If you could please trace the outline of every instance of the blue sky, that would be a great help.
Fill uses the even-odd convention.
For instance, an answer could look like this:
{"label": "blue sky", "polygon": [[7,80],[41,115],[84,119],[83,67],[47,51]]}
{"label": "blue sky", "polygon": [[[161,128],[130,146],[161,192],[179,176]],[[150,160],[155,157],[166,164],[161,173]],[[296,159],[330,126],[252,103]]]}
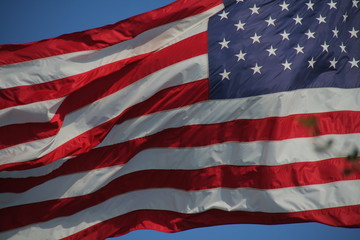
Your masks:
{"label": "blue sky", "polygon": [[[116,22],[131,16],[163,6],[174,0],[133,0],[129,1],[121,0],[34,0],[0,0],[0,44],[22,43],[39,40],[77,31],[98,27]],[[185,231],[180,233],[170,234],[163,233],[147,230],[136,231],[121,237],[112,239],[125,240],[168,240],[191,239],[202,239],[211,240],[220,239],[224,240],[237,239],[249,239],[253,240],[264,239],[270,240],[274,239],[278,240],[289,239],[295,240],[300,239],[305,239],[309,240],[314,239],[339,240],[339,239],[356,240],[360,240],[360,229],[352,229],[336,228],[314,223],[308,223],[304,224],[293,224],[272,226],[252,225],[231,225],[203,228]]]}

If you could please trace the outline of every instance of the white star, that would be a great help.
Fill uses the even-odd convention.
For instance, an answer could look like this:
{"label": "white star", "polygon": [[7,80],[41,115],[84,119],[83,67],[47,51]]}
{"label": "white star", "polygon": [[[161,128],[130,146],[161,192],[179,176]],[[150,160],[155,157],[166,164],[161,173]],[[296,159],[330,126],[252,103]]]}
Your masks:
{"label": "white star", "polygon": [[225,37],[222,42],[219,42],[220,46],[221,44],[221,48],[222,50],[225,46],[225,48],[229,48],[228,45],[230,42],[231,41],[226,41]]}
{"label": "white star", "polygon": [[226,16],[230,13],[229,12],[225,12],[225,11],[226,10],[222,11],[223,12],[217,15],[221,17],[220,21],[221,20],[225,18],[226,19],[228,19],[228,16]]}
{"label": "white star", "polygon": [[286,40],[285,39],[289,40],[289,35],[291,35],[284,30],[284,32],[280,34],[282,36],[282,40]]}
{"label": "white star", "polygon": [[358,5],[359,1],[358,0],[354,0],[352,1],[353,5],[352,7],[354,7],[358,8]]}
{"label": "white star", "polygon": [[291,4],[286,4],[286,3],[284,0],[283,3],[279,5],[282,9],[283,12],[285,10],[289,11],[288,6]]}
{"label": "white star", "polygon": [[345,52],[346,54],[346,47],[342,42],[341,45],[339,47],[341,48],[341,52]]}
{"label": "white star", "polygon": [[325,40],[323,45],[320,46],[323,48],[323,53],[324,51],[328,52],[328,50],[329,44],[328,46]]}
{"label": "white star", "polygon": [[314,68],[314,65],[316,62],[312,56],[312,59],[307,62],[309,63],[308,68],[312,67],[310,68]]}
{"label": "white star", "polygon": [[229,78],[229,74],[232,72],[227,72],[225,68],[223,73],[220,73],[218,74],[222,76],[222,80],[226,79],[231,80]]}
{"label": "white star", "polygon": [[324,23],[326,23],[325,18],[326,20],[326,17],[322,17],[321,13],[320,16],[317,18],[316,18],[319,22],[319,24]]}
{"label": "white star", "polygon": [[335,34],[332,36],[338,38],[338,34],[339,32],[337,28],[337,27],[333,30],[331,31]]}
{"label": "white star", "polygon": [[338,8],[336,6],[337,2],[333,2],[333,0],[330,1],[332,2],[327,3],[329,6],[331,10],[333,8],[336,9]]}
{"label": "white star", "polygon": [[237,27],[237,31],[240,29],[244,30],[244,25],[247,23],[242,23],[239,19],[239,23],[235,24],[233,24]]}
{"label": "white star", "polygon": [[328,68],[334,67],[332,68],[336,69],[336,65],[338,61],[337,62],[334,56],[333,60],[330,61],[330,67]]}
{"label": "white star", "polygon": [[266,20],[265,20],[268,24],[268,26],[271,25],[275,26],[275,23],[274,23],[276,19],[272,19],[271,16]]}
{"label": "white star", "polygon": [[244,53],[240,50],[239,54],[234,55],[239,59],[236,61],[244,60],[245,62],[245,55],[248,53]]}
{"label": "white star", "polygon": [[291,66],[292,63],[290,63],[286,60],[284,63],[280,63],[284,66],[284,71],[287,69],[292,70],[290,66]]}
{"label": "white star", "polygon": [[308,11],[309,9],[314,10],[313,7],[314,5],[315,4],[310,1],[312,0],[309,0],[309,2],[305,4],[308,6]]}
{"label": "white star", "polygon": [[343,22],[346,22],[348,17],[347,12],[343,15]]}
{"label": "white star", "polygon": [[262,66],[258,66],[257,62],[256,65],[254,67],[250,68],[254,71],[253,74],[254,75],[257,73],[261,74],[260,68],[261,70]]}
{"label": "white star", "polygon": [[315,35],[315,32],[311,32],[310,29],[309,29],[307,33],[304,34],[307,35],[308,39],[313,38],[315,38],[314,33]]}
{"label": "white star", "polygon": [[304,47],[301,47],[298,43],[297,47],[293,48],[297,51],[297,54],[302,53],[304,53],[303,50]]}
{"label": "white star", "polygon": [[351,34],[350,38],[354,37],[357,38],[357,34],[359,31],[360,30],[356,30],[355,31],[354,26],[351,31],[348,32]]}
{"label": "white star", "polygon": [[259,14],[258,10],[261,8],[255,6],[257,5],[255,3],[254,6],[252,8],[248,8],[252,11],[251,15],[255,14],[253,13]]}
{"label": "white star", "polygon": [[299,24],[302,25],[302,22],[301,22],[303,18],[300,18],[298,14],[295,19],[294,17],[293,20],[295,20],[295,24]]}
{"label": "white star", "polygon": [[358,64],[360,60],[355,60],[355,58],[353,58],[352,61],[349,61],[350,65],[351,63],[351,68],[355,67],[359,68]]}
{"label": "white star", "polygon": [[265,50],[269,52],[269,56],[273,55],[276,56],[275,50],[276,51],[278,49],[274,48],[273,48],[272,44],[271,47],[268,49]]}
{"label": "white star", "polygon": [[237,3],[242,2],[244,2],[244,0],[236,0]]}
{"label": "white star", "polygon": [[253,37],[249,37],[253,40],[253,44],[256,42],[260,43],[260,40],[259,40],[261,36],[259,36],[255,33]]}

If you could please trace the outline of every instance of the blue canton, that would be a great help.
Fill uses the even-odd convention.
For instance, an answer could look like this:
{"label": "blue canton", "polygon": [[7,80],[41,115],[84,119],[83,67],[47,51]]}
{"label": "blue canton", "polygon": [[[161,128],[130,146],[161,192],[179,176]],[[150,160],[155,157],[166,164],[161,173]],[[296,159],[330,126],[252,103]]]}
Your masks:
{"label": "blue canton", "polygon": [[308,88],[321,88],[325,87],[344,88],[360,88],[360,4],[358,0],[237,0],[231,3],[222,11],[212,17],[209,22],[209,47],[210,97],[214,99],[237,98]]}

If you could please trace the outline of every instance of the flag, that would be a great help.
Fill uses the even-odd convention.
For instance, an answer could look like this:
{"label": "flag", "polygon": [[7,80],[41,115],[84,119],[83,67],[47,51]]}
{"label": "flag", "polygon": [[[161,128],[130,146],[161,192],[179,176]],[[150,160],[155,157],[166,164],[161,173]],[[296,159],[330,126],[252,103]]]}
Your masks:
{"label": "flag", "polygon": [[235,0],[179,0],[165,7],[104,27],[32,43],[0,46],[0,239],[100,239],[122,235],[137,229],[152,229],[167,232],[174,232],[202,226],[237,223],[275,224],[313,221],[340,227],[360,227],[360,178],[358,152],[360,141],[360,25],[359,0],[320,1],[306,0]]}

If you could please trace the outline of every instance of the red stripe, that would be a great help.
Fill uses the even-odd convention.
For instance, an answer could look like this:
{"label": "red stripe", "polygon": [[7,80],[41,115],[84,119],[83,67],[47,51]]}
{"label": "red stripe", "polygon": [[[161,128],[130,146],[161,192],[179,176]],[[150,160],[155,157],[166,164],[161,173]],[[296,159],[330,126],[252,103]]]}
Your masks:
{"label": "red stripe", "polygon": [[101,49],[124,41],[132,39],[143,32],[159,26],[173,22],[192,16],[196,15],[216,6],[222,4],[222,0],[211,0],[193,1],[184,0],[177,1],[167,6],[136,16],[130,18],[111,25],[76,33],[62,35],[56,38],[26,44],[10,45],[0,45],[0,65],[10,64],[53,56],[63,54],[80,51]]}
{"label": "red stripe", "polygon": [[[122,164],[129,160],[136,154],[145,149],[159,147],[188,147],[205,146],[223,142],[232,141],[248,142],[253,141],[282,140],[303,137],[313,137],[312,132],[300,122],[299,118],[314,117],[318,119],[318,135],[360,133],[360,124],[353,124],[360,121],[360,112],[348,111],[340,111],[338,112],[332,112],[312,114],[302,114],[283,117],[272,117],[261,119],[241,119],[222,123],[203,125],[193,125],[170,129],[166,129],[156,134],[93,150],[90,155],[84,154],[79,158],[85,158],[97,159],[96,166],[101,167]],[[66,156],[76,155],[90,151],[92,147],[100,144],[99,139],[103,139],[115,122],[111,120],[78,136],[64,144],[57,149],[45,156],[36,160],[17,163],[12,163],[1,165],[0,170],[21,170],[44,165]],[[86,159],[86,164],[92,162],[88,159]],[[256,131],[247,131],[250,129],[256,129]],[[100,159],[104,160],[99,163]]]}
{"label": "red stripe", "polygon": [[188,214],[157,210],[139,210],[104,221],[77,233],[62,239],[65,240],[71,240],[84,239],[91,240],[104,239],[110,237],[120,236],[135,230],[146,229],[150,229],[165,232],[177,232],[200,227],[230,224],[266,224],[270,225],[275,224],[298,223],[310,222],[314,221],[333,226],[342,227],[360,227],[360,223],[358,217],[360,214],[360,205],[299,212],[289,213],[272,213],[250,212],[238,211],[230,212],[214,209],[202,213],[194,214]]}
{"label": "red stripe", "polygon": [[[0,136],[4,136],[0,140],[0,150],[11,146],[36,140],[53,136],[59,131],[62,125],[65,115],[87,105],[95,101],[110,95],[153,73],[157,71],[184,60],[207,53],[206,41],[207,37],[207,33],[201,33],[184,40],[159,51],[153,53],[142,59],[136,59],[142,61],[137,61],[127,64],[121,69],[111,73],[107,70],[116,70],[113,66],[101,68],[100,72],[104,69],[106,75],[93,81],[85,86],[75,86],[76,91],[72,92],[62,103],[53,119],[49,122],[41,123],[31,123],[17,124],[0,127]],[[87,78],[87,73],[84,75],[77,75],[76,78],[81,79]],[[185,48],[188,50],[179,52],[179,49]],[[38,93],[32,91],[32,95],[38,96]],[[56,85],[61,84],[61,81],[55,83]],[[52,89],[58,89],[54,85]],[[30,90],[27,86],[24,90]],[[193,43],[199,43],[199,46]],[[35,100],[33,97],[29,100]],[[52,82],[47,85],[54,84]],[[172,56],[171,58],[165,56]],[[81,88],[76,90],[77,87]]]}
{"label": "red stripe", "polygon": [[63,120],[63,116],[57,113],[50,122],[27,123],[21,124],[16,124],[0,127],[0,136],[4,136],[0,140],[0,150],[17,144],[33,141],[53,136],[57,134],[62,124]]}
{"label": "red stripe", "polygon": [[[59,217],[72,215],[77,212],[101,203],[115,196],[138,190],[156,188],[170,188],[188,191],[204,190],[223,187],[224,188],[244,188],[271,189],[327,183],[335,181],[360,179],[360,172],[344,176],[343,171],[348,165],[345,159],[331,159],[318,162],[308,163],[299,163],[276,166],[231,166],[225,165],[212,167],[196,170],[145,170],[136,172],[119,177],[97,191],[83,196],[51,200],[6,208],[0,210],[0,215],[4,216],[8,216],[4,222],[0,222],[0,231],[4,231],[34,223],[46,221]],[[144,179],[151,179],[151,181],[144,181]]]}

